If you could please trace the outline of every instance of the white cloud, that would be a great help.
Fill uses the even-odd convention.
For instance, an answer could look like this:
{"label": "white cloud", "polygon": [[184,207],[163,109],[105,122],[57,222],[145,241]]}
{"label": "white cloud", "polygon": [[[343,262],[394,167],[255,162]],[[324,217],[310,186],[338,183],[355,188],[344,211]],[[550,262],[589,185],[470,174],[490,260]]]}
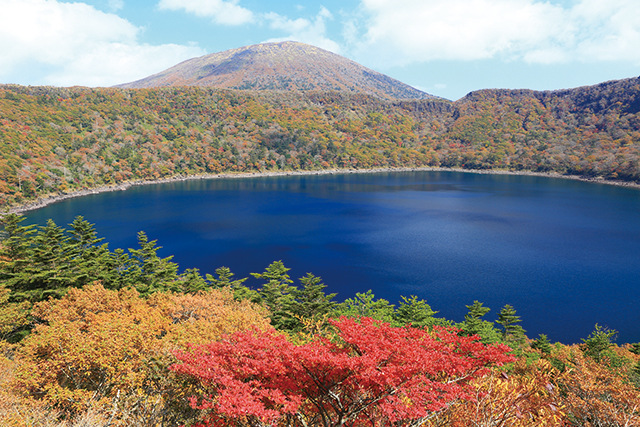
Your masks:
{"label": "white cloud", "polygon": [[[200,17],[212,18],[213,23],[231,25],[240,25],[250,23],[260,25],[284,34],[283,36],[269,38],[263,42],[273,42],[293,40],[310,44],[338,53],[342,50],[339,44],[327,36],[326,21],[334,19],[331,12],[323,6],[315,17],[308,19],[304,18],[292,19],[274,12],[255,14],[251,11],[240,6],[238,0],[160,0],[157,7],[161,10],[182,10]],[[291,6],[299,12],[305,10],[305,6],[299,4]]]}
{"label": "white cloud", "polygon": [[369,18],[361,41],[354,46],[361,56],[377,60],[379,64],[393,63],[397,65],[435,60],[471,60],[495,58],[541,63],[554,63],[572,61],[615,60],[631,60],[640,64],[640,4],[635,0],[579,0],[567,6],[540,0],[361,0],[361,5]]}
{"label": "white cloud", "polygon": [[52,85],[63,86],[83,85],[92,87],[107,86],[134,81],[164,70],[184,60],[205,54],[202,50],[194,46],[186,46],[171,44],[156,46],[144,44],[130,44],[106,43],[97,45],[93,50],[64,65],[48,75],[45,82]]}
{"label": "white cloud", "polygon": [[635,0],[609,0],[605,1],[593,0],[582,0],[569,11],[569,20],[576,29],[572,39],[573,44],[568,44],[567,48],[574,48],[573,56],[579,59],[612,60],[633,60],[640,65],[640,4]]}
{"label": "white cloud", "polygon": [[238,5],[239,0],[231,0],[227,1],[221,0],[161,0],[157,6],[162,10],[183,10],[188,13],[192,13],[198,16],[211,18],[216,24],[233,25],[240,25],[252,22],[254,21],[254,14],[249,10]]}
{"label": "white cloud", "polygon": [[124,0],[109,0],[108,5],[111,11],[115,12],[124,8]]}
{"label": "white cloud", "polygon": [[24,74],[29,74],[34,84],[105,86],[132,81],[160,71],[186,59],[204,54],[203,50],[195,46],[165,45],[153,46],[137,43],[137,36],[140,29],[116,15],[102,12],[86,4],[80,3],[64,3],[53,0],[0,0],[0,82],[24,83],[20,80]]}
{"label": "white cloud", "polygon": [[327,8],[321,7],[320,11],[313,20],[301,18],[293,20],[273,12],[264,15],[264,18],[268,23],[270,29],[286,32],[286,36],[266,40],[266,42],[272,42],[292,40],[310,44],[339,54],[341,50],[339,44],[327,37],[327,31],[325,21],[333,19],[333,16]]}

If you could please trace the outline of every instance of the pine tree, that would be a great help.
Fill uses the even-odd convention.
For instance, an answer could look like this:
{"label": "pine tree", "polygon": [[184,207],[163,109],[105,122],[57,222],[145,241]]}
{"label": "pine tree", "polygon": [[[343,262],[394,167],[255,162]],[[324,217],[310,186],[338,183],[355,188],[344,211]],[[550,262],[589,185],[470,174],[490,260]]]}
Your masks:
{"label": "pine tree", "polygon": [[74,285],[70,268],[72,263],[69,251],[70,250],[69,239],[65,234],[65,230],[54,223],[50,218],[45,226],[41,226],[33,239],[33,248],[31,254],[31,262],[22,273],[20,283],[16,285],[16,294],[33,302],[44,300],[51,296],[56,297],[62,296],[70,286]]}
{"label": "pine tree", "polygon": [[343,316],[355,318],[364,317],[370,317],[374,319],[389,323],[394,323],[395,317],[395,308],[393,304],[390,304],[388,300],[380,298],[376,300],[374,295],[370,289],[365,293],[356,293],[356,297],[347,299],[343,302],[337,305],[333,315],[337,317]]}
{"label": "pine tree", "polygon": [[244,285],[246,278],[231,280],[234,275],[229,268],[224,266],[216,269],[215,272],[218,277],[216,278],[210,274],[206,274],[206,280],[209,281],[211,287],[218,289],[221,288],[230,288],[233,292],[235,300],[244,300],[257,301],[260,299],[258,293]]}
{"label": "pine tree", "polygon": [[14,214],[10,214],[2,217],[2,223],[4,227],[2,239],[2,245],[0,245],[0,280],[8,289],[15,290],[20,288],[22,282],[27,276],[23,274],[28,268],[31,263],[33,235],[36,233],[35,225],[24,226],[19,224],[25,220],[25,217]]}
{"label": "pine tree", "polygon": [[511,305],[506,304],[499,313],[498,320],[495,322],[503,326],[503,338],[505,341],[520,342],[524,341],[526,331],[517,323],[521,323],[521,318],[516,315],[516,310]]}
{"label": "pine tree", "polygon": [[293,294],[296,288],[291,286],[293,282],[287,273],[290,269],[285,267],[282,261],[275,261],[269,265],[263,273],[250,273],[253,277],[267,281],[258,291],[260,301],[268,308],[271,313],[270,317],[273,326],[279,329],[285,329],[292,323],[291,314],[288,310],[293,300]]}
{"label": "pine tree", "polygon": [[199,269],[195,268],[190,269],[186,269],[182,274],[181,273],[171,290],[182,293],[195,293],[209,289],[209,285],[200,273]]}
{"label": "pine tree", "polygon": [[5,220],[5,239],[2,251],[3,261],[0,268],[0,277],[8,288],[14,291],[11,297],[15,301],[26,300],[35,302],[48,298],[49,296],[58,297],[63,295],[69,287],[79,287],[97,280],[107,282],[110,277],[109,270],[110,254],[106,245],[95,246],[103,240],[98,239],[92,225],[87,222],[81,217],[77,217],[71,225],[72,229],[68,231],[58,226],[51,220],[36,230],[34,226],[20,226],[19,224],[23,219],[16,216],[7,216]]}
{"label": "pine tree", "polygon": [[594,330],[587,339],[582,339],[583,344],[581,344],[581,348],[586,355],[597,361],[599,361],[604,353],[611,347],[613,346],[612,340],[617,334],[617,330],[610,330],[606,327],[602,327],[596,324]]}
{"label": "pine tree", "polygon": [[2,245],[0,248],[0,253],[3,259],[6,258],[14,262],[23,261],[30,256],[31,242],[36,226],[34,225],[24,226],[20,224],[27,218],[16,214],[10,214],[3,216],[1,222],[4,228],[2,234]]}
{"label": "pine tree", "polygon": [[97,234],[95,230],[94,225],[85,220],[82,216],[77,216],[71,224],[70,223],[71,229],[68,233],[74,246],[75,254],[80,257],[84,256],[88,252],[89,252],[105,239],[103,238],[97,238]]}
{"label": "pine tree", "polygon": [[539,338],[535,340],[531,343],[531,348],[540,350],[543,354],[550,354],[552,349],[551,345],[546,334],[539,334]]}
{"label": "pine tree", "polygon": [[172,256],[161,258],[157,255],[157,251],[163,247],[156,246],[157,240],[149,241],[147,235],[142,231],[138,233],[138,242],[141,249],[129,249],[131,256],[131,266],[128,270],[129,280],[134,279],[136,289],[143,295],[148,295],[154,292],[170,289],[174,284],[178,277],[178,264],[171,262]]}
{"label": "pine tree", "polygon": [[401,296],[402,300],[399,305],[395,313],[395,317],[396,323],[400,326],[410,324],[414,327],[426,327],[434,324],[435,320],[433,317],[437,312],[433,311],[425,300],[418,300],[416,295],[408,298]]}
{"label": "pine tree", "polygon": [[70,235],[68,253],[70,264],[69,272],[71,276],[70,278],[74,286],[81,286],[98,281],[105,283],[109,281],[111,277],[109,270],[109,263],[111,255],[108,249],[108,244],[99,245],[105,238],[98,238],[93,224],[88,223],[82,216],[77,216],[70,225],[71,229],[67,232]]}
{"label": "pine tree", "polygon": [[139,277],[138,264],[136,260],[132,260],[126,252],[122,248],[117,248],[110,255],[107,264],[108,280],[105,280],[104,285],[105,288],[113,290],[121,289],[128,286],[135,287],[137,278]]}
{"label": "pine tree", "polygon": [[296,288],[293,292],[294,299],[291,303],[289,309],[293,315],[309,319],[318,319],[332,311],[336,304],[332,299],[337,295],[336,293],[326,294],[324,291],[327,286],[323,283],[321,278],[315,276],[311,273],[307,273],[307,275],[298,279],[303,288]]}
{"label": "pine tree", "polygon": [[462,330],[462,334],[467,336],[476,335],[480,336],[483,343],[489,343],[498,342],[500,339],[500,333],[494,326],[493,322],[482,320],[482,317],[486,315],[491,309],[482,305],[484,304],[478,301],[474,301],[473,305],[467,305],[468,310],[468,314],[465,315],[465,321],[460,326]]}
{"label": "pine tree", "polygon": [[471,335],[478,334],[482,331],[483,327],[483,321],[480,319],[489,312],[491,308],[484,307],[482,303],[476,300],[471,306],[467,305],[468,310],[468,314],[465,315],[465,323],[463,329],[467,335]]}

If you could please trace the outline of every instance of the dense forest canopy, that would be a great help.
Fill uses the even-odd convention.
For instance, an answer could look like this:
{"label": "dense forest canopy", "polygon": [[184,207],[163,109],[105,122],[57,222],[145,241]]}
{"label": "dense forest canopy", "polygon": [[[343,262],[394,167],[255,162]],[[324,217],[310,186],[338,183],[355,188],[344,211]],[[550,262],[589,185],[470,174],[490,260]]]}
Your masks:
{"label": "dense forest canopy", "polygon": [[187,87],[151,89],[110,89],[0,86],[0,202],[4,208],[44,196],[126,182],[202,174],[352,168],[397,167],[455,167],[471,169],[547,172],[626,181],[640,181],[640,79],[627,79],[564,91],[540,92],[525,90],[481,90],[454,102],[441,99],[417,100],[383,100],[368,95],[331,92],[239,91]]}

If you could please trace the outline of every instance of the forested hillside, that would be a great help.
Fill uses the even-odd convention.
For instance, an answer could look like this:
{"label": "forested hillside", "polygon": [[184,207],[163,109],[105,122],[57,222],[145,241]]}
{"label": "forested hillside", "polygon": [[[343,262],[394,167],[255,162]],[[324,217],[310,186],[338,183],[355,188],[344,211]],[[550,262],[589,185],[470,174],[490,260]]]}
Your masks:
{"label": "forested hillside", "polygon": [[457,102],[442,100],[383,100],[368,95],[343,92],[307,92],[235,91],[200,88],[106,89],[0,86],[0,202],[3,208],[43,196],[123,182],[226,172],[250,172],[352,168],[435,166],[520,171],[554,172],[629,181],[640,180],[640,79],[628,79],[565,91],[541,92],[522,90],[485,90],[472,93]]}
{"label": "forested hillside", "polygon": [[50,221],[45,226],[21,225],[22,218],[12,214],[4,217],[5,233],[0,252],[0,425],[10,427],[178,427],[307,427],[330,426],[372,427],[563,426],[634,426],[640,424],[640,344],[614,345],[615,331],[599,326],[578,345],[551,344],[542,333],[535,341],[527,338],[515,308],[509,305],[494,311],[475,300],[460,323],[438,317],[427,302],[410,295],[393,304],[366,291],[342,302],[334,301],[335,294],[327,294],[321,278],[309,273],[295,281],[282,261],[275,261],[251,278],[235,278],[229,268],[219,267],[213,275],[190,269],[178,275],[179,267],[168,258],[158,258],[156,241],[149,241],[144,233],[138,234],[139,248],[111,250],[89,222],[78,216],[67,230]]}

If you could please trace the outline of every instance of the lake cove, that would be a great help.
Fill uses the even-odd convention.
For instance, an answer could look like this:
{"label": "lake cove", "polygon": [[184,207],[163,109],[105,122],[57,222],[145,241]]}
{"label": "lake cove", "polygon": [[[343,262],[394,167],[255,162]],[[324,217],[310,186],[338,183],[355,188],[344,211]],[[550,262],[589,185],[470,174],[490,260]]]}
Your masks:
{"label": "lake cove", "polygon": [[[109,243],[109,248],[137,248],[136,233],[143,230],[162,247],[159,256],[173,255],[181,269],[197,267],[204,273],[213,273],[217,267],[227,266],[239,277],[248,277],[250,272],[262,272],[271,261],[282,260],[294,280],[310,272],[321,277],[328,286],[327,292],[337,292],[339,301],[370,289],[376,296],[396,303],[401,296],[418,295],[442,316],[459,322],[475,299],[492,309],[485,319],[494,321],[501,307],[508,303],[515,307],[529,338],[545,332],[553,342],[575,343],[588,336],[596,323],[620,331],[617,342],[640,342],[640,190],[579,181],[533,176],[477,174],[460,172],[420,171],[355,174],[333,174],[191,180],[144,186],[65,200],[25,214],[28,223],[44,224],[49,217],[65,228],[78,214],[84,216]],[[259,282],[251,277],[245,284],[256,287]]]}

